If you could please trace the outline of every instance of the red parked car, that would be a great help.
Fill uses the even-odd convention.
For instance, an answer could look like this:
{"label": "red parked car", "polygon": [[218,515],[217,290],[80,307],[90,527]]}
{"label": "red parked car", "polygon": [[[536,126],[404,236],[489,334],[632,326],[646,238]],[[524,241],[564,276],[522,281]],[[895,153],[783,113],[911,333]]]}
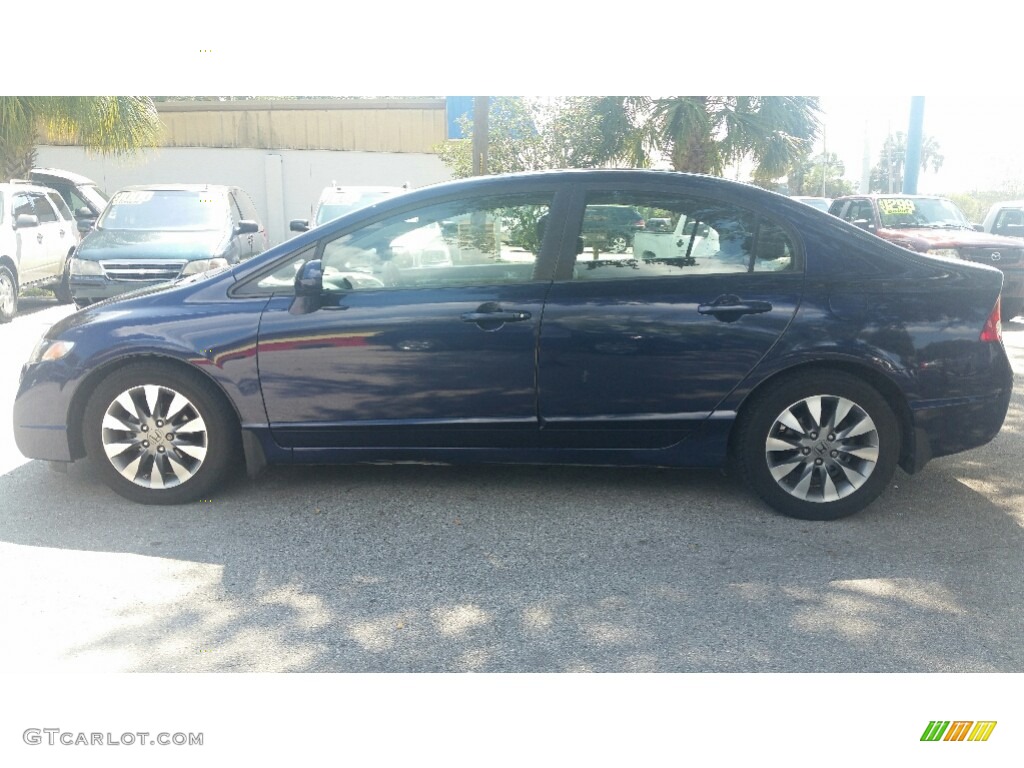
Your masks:
{"label": "red parked car", "polygon": [[998,268],[1005,275],[1002,290],[1002,317],[1012,318],[1024,310],[1024,244],[1018,239],[988,234],[971,224],[963,212],[953,202],[940,197],[920,195],[875,195],[841,197],[833,201],[829,212],[885,239],[911,250],[932,255],[962,259]]}

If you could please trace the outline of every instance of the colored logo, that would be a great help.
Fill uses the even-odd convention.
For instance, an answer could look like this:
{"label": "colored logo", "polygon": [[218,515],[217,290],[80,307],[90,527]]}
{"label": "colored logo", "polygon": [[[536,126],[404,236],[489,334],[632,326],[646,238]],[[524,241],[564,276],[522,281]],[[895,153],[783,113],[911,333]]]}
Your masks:
{"label": "colored logo", "polygon": [[987,741],[995,728],[997,721],[930,721],[920,740],[925,741]]}

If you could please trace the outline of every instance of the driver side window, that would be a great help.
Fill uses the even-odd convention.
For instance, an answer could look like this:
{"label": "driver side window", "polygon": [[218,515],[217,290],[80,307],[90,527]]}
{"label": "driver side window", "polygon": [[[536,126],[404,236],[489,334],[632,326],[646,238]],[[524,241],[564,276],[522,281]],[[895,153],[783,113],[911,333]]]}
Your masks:
{"label": "driver side window", "polygon": [[455,201],[397,215],[323,242],[320,257],[323,263],[325,289],[343,291],[388,288],[423,288],[525,282],[532,281],[543,228],[542,222],[549,209],[549,195],[505,196],[469,201]]}

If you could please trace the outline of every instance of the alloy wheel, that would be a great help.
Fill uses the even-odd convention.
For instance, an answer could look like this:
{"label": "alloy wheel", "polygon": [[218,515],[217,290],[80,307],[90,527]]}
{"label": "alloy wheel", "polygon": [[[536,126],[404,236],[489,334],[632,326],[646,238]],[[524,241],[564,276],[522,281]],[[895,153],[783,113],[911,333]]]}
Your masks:
{"label": "alloy wheel", "polygon": [[108,460],[123,477],[136,485],[148,489],[172,488],[188,481],[197,473],[207,457],[208,433],[206,423],[193,403],[178,391],[169,387],[155,384],[143,384],[126,389],[110,403],[103,416],[101,443]]}

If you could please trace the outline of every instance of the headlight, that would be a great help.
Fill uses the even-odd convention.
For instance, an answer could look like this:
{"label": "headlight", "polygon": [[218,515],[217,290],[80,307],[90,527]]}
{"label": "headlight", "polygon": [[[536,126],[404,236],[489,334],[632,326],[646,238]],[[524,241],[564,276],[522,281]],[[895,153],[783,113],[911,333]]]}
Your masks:
{"label": "headlight", "polygon": [[956,259],[961,257],[958,250],[954,248],[946,248],[944,249],[933,249],[926,252],[929,255]]}
{"label": "headlight", "polygon": [[71,275],[103,275],[103,271],[99,263],[95,261],[73,258],[71,262]]}
{"label": "headlight", "polygon": [[74,348],[74,342],[58,340],[51,340],[44,337],[37,343],[29,359],[29,364],[33,364],[45,361],[56,361],[66,356]]}
{"label": "headlight", "polygon": [[223,258],[211,258],[192,261],[188,262],[180,275],[185,276],[198,273],[205,272],[210,270],[228,266],[228,261]]}

